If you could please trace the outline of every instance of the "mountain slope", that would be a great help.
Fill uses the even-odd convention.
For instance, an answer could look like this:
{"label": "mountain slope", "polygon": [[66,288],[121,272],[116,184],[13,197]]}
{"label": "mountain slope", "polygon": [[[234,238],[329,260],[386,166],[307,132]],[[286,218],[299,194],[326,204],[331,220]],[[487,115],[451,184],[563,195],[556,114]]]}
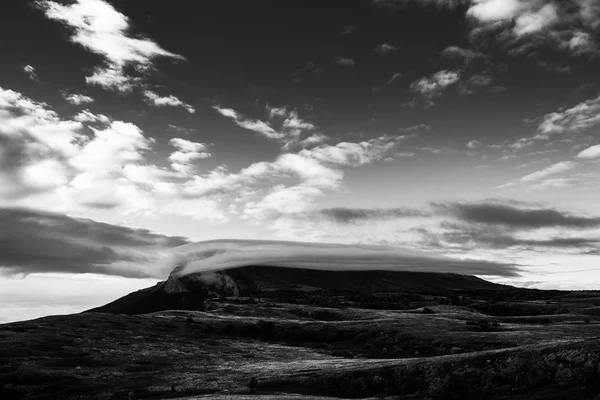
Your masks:
{"label": "mountain slope", "polygon": [[167,280],[152,287],[134,292],[103,306],[88,311],[99,312],[129,314],[138,314],[177,309],[202,310],[204,299],[227,296],[243,296],[266,297],[275,292],[280,292],[304,294],[308,292],[326,292],[330,294],[351,292],[356,294],[365,293],[400,292],[409,293],[445,293],[451,290],[491,290],[502,289],[507,286],[495,284],[473,276],[450,273],[444,273],[370,270],[371,271],[335,271],[266,266],[248,266],[212,272],[196,273],[179,277],[175,269]]}

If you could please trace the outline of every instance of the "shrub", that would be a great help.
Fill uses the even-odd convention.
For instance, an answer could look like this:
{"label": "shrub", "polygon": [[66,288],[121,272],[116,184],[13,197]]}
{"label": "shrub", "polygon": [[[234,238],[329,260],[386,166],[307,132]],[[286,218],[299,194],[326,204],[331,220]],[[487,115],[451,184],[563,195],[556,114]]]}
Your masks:
{"label": "shrub", "polygon": [[572,369],[563,365],[564,364],[560,364],[555,374],[555,381],[562,387],[568,386],[573,383],[574,378]]}

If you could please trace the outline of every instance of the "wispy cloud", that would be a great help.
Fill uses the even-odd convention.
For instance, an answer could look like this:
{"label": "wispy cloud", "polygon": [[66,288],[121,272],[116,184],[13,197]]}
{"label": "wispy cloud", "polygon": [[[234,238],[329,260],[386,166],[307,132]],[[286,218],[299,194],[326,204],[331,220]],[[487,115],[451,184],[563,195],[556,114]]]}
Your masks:
{"label": "wispy cloud", "polygon": [[565,161],[563,162],[556,163],[545,168],[527,175],[519,179],[522,182],[529,182],[538,180],[546,178],[553,175],[565,172],[571,170],[577,166],[577,163],[570,161]]}
{"label": "wispy cloud", "polygon": [[374,48],[374,52],[381,55],[386,55],[397,52],[399,49],[398,47],[388,42],[379,45]]}
{"label": "wispy cloud", "polygon": [[346,67],[354,67],[355,65],[355,60],[351,58],[345,57],[336,57],[335,59],[335,63],[341,66]]}
{"label": "wispy cloud", "polygon": [[391,85],[397,82],[401,79],[403,75],[401,72],[396,72],[386,83],[387,85]]}
{"label": "wispy cloud", "polygon": [[[103,0],[78,0],[65,5],[49,0],[37,0],[36,5],[43,10],[47,18],[59,22],[72,31],[71,41],[104,58],[105,62],[103,66],[96,68],[95,73],[85,78],[88,84],[98,85],[106,89],[125,93],[129,92],[143,81],[143,76],[154,68],[153,59],[160,57],[183,60],[183,56],[167,51],[150,39],[131,35],[130,30],[131,24],[129,18],[117,10],[109,3]],[[131,76],[128,67],[132,67],[137,72],[139,76]]]}
{"label": "wispy cloud", "polygon": [[24,72],[28,75],[29,79],[34,81],[39,82],[39,78],[34,67],[30,65],[26,65],[23,69]]}
{"label": "wispy cloud", "polygon": [[153,105],[157,107],[163,107],[167,106],[184,108],[188,112],[192,114],[195,113],[195,109],[189,104],[182,101],[178,98],[172,95],[164,97],[160,96],[153,91],[149,90],[144,90],[143,95],[147,103]]}
{"label": "wispy cloud", "polygon": [[270,139],[281,139],[285,136],[283,134],[274,130],[269,124],[265,122],[260,120],[256,120],[248,119],[244,117],[240,114],[234,110],[230,108],[223,108],[217,105],[212,107],[218,112],[225,117],[232,119],[237,125],[241,127],[261,134],[266,137]]}

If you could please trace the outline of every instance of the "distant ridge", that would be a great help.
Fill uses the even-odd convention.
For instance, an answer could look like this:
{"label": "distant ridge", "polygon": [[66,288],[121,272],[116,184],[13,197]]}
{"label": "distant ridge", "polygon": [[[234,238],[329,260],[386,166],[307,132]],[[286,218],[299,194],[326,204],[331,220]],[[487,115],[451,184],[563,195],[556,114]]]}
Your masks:
{"label": "distant ridge", "polygon": [[176,268],[168,279],[151,287],[134,292],[103,306],[86,311],[125,314],[140,314],[166,310],[203,310],[204,300],[224,296],[242,296],[267,297],[275,292],[300,293],[312,292],[343,293],[353,292],[358,294],[363,293],[401,292],[408,293],[446,293],[453,290],[502,290],[508,286],[491,283],[474,276],[451,273],[418,272],[379,270],[367,270],[337,271],[267,266],[246,266],[225,270],[190,274],[178,277]]}

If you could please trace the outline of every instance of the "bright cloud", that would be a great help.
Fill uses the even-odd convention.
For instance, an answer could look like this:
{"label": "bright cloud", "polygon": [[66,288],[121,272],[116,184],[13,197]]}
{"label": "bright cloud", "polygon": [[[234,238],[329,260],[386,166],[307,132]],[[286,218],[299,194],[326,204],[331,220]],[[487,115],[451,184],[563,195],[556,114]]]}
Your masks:
{"label": "bright cloud", "polygon": [[579,158],[590,159],[595,158],[599,158],[600,156],[600,145],[594,145],[580,152],[577,156]]}
{"label": "bright cloud", "polygon": [[153,68],[153,58],[162,57],[182,60],[183,56],[167,51],[151,40],[137,36],[132,36],[130,32],[131,26],[129,18],[117,10],[109,3],[103,0],[78,0],[67,5],[48,0],[39,0],[36,4],[43,10],[47,18],[60,22],[72,31],[71,41],[91,51],[104,57],[105,61],[104,65],[96,68],[92,76],[86,77],[87,83],[97,85],[106,89],[127,93],[142,81],[142,78],[132,76],[126,71],[126,67],[132,67],[139,73],[144,74]]}

